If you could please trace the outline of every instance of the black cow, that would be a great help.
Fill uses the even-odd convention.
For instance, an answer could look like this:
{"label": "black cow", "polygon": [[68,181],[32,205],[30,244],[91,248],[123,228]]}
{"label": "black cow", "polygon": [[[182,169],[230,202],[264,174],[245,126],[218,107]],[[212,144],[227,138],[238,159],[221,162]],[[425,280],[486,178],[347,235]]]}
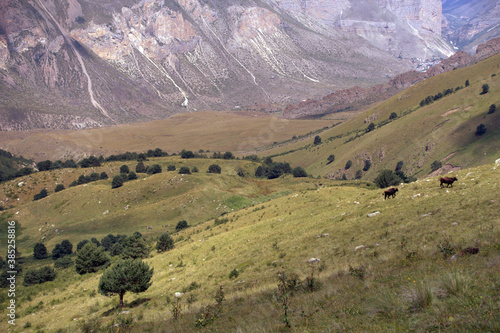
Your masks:
{"label": "black cow", "polygon": [[391,195],[393,199],[396,195],[397,190],[398,192],[398,188],[391,188],[385,191],[384,192],[384,201],[388,196],[390,199]]}
{"label": "black cow", "polygon": [[447,187],[453,187],[453,182],[459,180],[455,177],[443,177],[441,178],[440,179],[440,187],[442,187],[443,189],[444,185],[442,184],[447,184]]}

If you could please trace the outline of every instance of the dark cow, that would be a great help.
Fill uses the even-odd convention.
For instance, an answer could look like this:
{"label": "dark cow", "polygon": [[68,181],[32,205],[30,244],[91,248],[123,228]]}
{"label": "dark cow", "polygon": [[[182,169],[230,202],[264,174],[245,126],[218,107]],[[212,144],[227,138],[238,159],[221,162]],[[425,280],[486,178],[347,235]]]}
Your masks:
{"label": "dark cow", "polygon": [[455,177],[443,177],[441,178],[440,179],[440,187],[444,187],[443,183],[448,185],[446,186],[448,187],[453,187],[453,182],[457,181],[458,179]]}
{"label": "dark cow", "polygon": [[391,188],[385,191],[384,192],[385,197],[384,200],[388,197],[390,198],[392,196],[393,199],[396,195],[397,190],[398,192],[398,188]]}

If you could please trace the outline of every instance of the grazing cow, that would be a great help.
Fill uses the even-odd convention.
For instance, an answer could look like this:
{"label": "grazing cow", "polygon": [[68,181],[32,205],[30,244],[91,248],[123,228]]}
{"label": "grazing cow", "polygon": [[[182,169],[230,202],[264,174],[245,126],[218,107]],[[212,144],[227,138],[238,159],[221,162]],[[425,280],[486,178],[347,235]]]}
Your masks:
{"label": "grazing cow", "polygon": [[398,188],[391,188],[385,191],[384,192],[384,196],[385,194],[384,201],[388,196],[390,199],[391,195],[393,199],[396,195],[397,190],[398,192]]}
{"label": "grazing cow", "polygon": [[453,182],[459,180],[455,177],[443,177],[441,178],[440,179],[440,187],[444,187],[443,183],[447,184],[447,187],[453,187]]}

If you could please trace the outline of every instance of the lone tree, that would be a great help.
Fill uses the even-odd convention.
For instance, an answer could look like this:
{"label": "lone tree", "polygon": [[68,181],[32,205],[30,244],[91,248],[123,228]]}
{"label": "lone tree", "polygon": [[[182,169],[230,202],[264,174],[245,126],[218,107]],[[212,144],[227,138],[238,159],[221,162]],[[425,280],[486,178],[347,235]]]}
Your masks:
{"label": "lone tree", "polygon": [[106,268],[109,264],[110,260],[108,256],[107,256],[103,247],[99,246],[92,242],[88,242],[77,252],[77,256],[75,260],[75,266],[76,272],[82,275],[87,273],[91,273],[96,272],[101,269]]}
{"label": "lone tree", "polygon": [[307,177],[307,173],[306,172],[303,168],[299,166],[299,167],[294,168],[292,171],[293,176],[297,178],[300,177]]}
{"label": "lone tree", "polygon": [[397,118],[399,116],[394,112],[392,112],[389,117],[390,120],[393,120]]}
{"label": "lone tree", "polygon": [[175,229],[177,232],[184,229],[188,228],[188,224],[187,221],[183,220],[182,220],[178,222]]}
{"label": "lone tree", "polygon": [[371,161],[369,160],[365,160],[364,163],[363,171],[365,171],[365,172],[369,170],[371,166]]}
{"label": "lone tree", "polygon": [[159,238],[156,245],[156,248],[158,252],[164,252],[168,250],[170,250],[174,248],[174,241],[171,236],[167,233],[163,233]]}
{"label": "lone tree", "polygon": [[480,136],[486,133],[486,126],[484,124],[480,124],[477,128],[475,134],[476,136]]}
{"label": "lone tree", "polygon": [[482,86],[482,90],[481,95],[486,94],[489,92],[489,85],[487,84],[483,84]]}
{"label": "lone tree", "polygon": [[220,174],[221,172],[221,168],[220,166],[216,164],[211,164],[213,165],[210,165],[208,169],[208,173],[216,173]]}
{"label": "lone tree", "polygon": [[335,156],[332,154],[328,156],[327,161],[328,161],[327,165],[331,163],[335,160]]}
{"label": "lone tree", "polygon": [[496,110],[496,104],[491,104],[489,108],[488,114],[491,114],[495,112]]}
{"label": "lone tree", "polygon": [[349,160],[346,162],[345,169],[346,170],[350,169],[351,165],[352,167],[352,162],[353,161]]}
{"label": "lone tree", "polygon": [[369,132],[374,130],[375,129],[375,125],[373,122],[369,124],[366,130],[366,132]]}
{"label": "lone tree", "polygon": [[118,294],[120,299],[120,308],[124,305],[123,299],[126,292],[129,291],[134,293],[138,293],[146,291],[151,286],[152,282],[150,282],[153,275],[153,268],[150,268],[148,264],[140,260],[126,259],[117,261],[114,265],[106,270],[100,278],[98,286],[98,292],[106,296],[110,296],[114,294]]}
{"label": "lone tree", "polygon": [[322,143],[322,140],[320,136],[318,134],[316,137],[315,135],[314,141],[314,145],[317,145]]}
{"label": "lone tree", "polygon": [[43,243],[36,243],[34,247],[34,252],[33,252],[35,260],[36,259],[44,259],[48,257],[48,253],[46,247]]}

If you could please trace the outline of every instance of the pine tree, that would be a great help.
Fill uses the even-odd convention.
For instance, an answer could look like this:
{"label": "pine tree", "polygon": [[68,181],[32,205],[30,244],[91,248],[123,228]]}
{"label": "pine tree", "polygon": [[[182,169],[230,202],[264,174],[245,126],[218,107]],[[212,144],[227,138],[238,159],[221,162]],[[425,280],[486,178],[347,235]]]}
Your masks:
{"label": "pine tree", "polygon": [[123,186],[123,178],[119,175],[116,176],[115,175],[112,181],[112,188],[117,188]]}
{"label": "pine tree", "polygon": [[34,258],[37,259],[44,259],[48,257],[48,253],[46,248],[44,244],[42,243],[36,243],[34,247]]}
{"label": "pine tree", "polygon": [[120,299],[120,308],[124,305],[123,299],[126,292],[129,291],[134,293],[138,293],[146,291],[151,286],[152,282],[150,282],[153,275],[153,268],[150,269],[149,265],[139,260],[127,259],[117,261],[115,264],[104,272],[99,281],[98,288],[98,292],[106,296],[110,296],[114,294],[118,294]]}
{"label": "pine tree", "polygon": [[122,254],[124,258],[138,259],[139,258],[148,258],[150,250],[141,234],[136,232],[133,235],[126,238],[123,243],[123,250]]}
{"label": "pine tree", "polygon": [[135,169],[136,173],[144,173],[146,172],[146,168],[143,162],[144,161],[140,161],[137,165]]}
{"label": "pine tree", "polygon": [[171,236],[167,233],[163,233],[159,238],[156,244],[156,248],[158,252],[164,252],[168,250],[170,250],[174,248],[174,242]]}
{"label": "pine tree", "polygon": [[92,242],[87,242],[83,247],[77,254],[75,261],[75,266],[76,272],[82,275],[88,273],[92,273],[104,268],[108,266],[110,261],[109,257],[105,254],[104,248],[98,246]]}
{"label": "pine tree", "polygon": [[375,178],[374,183],[381,188],[385,188],[389,186],[396,185],[402,182],[402,179],[395,173],[391,170],[385,169],[380,172],[379,175]]}
{"label": "pine tree", "polygon": [[72,243],[68,240],[63,240],[61,243],[61,245],[63,252],[64,255],[69,255],[73,253],[72,249],[73,247]]}

